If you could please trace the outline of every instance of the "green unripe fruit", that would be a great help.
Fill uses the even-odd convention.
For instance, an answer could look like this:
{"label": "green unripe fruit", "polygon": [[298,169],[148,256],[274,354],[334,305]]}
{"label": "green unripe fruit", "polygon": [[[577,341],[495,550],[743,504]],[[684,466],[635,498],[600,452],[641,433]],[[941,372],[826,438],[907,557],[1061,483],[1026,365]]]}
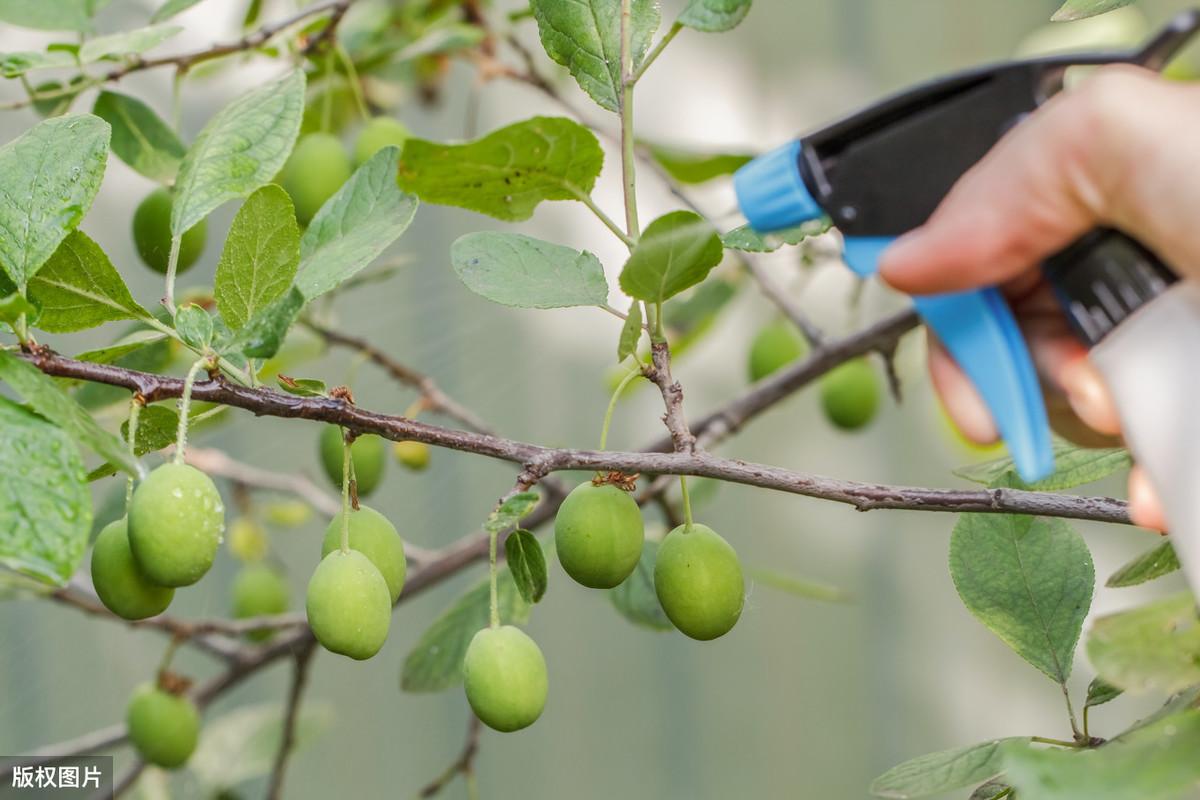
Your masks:
{"label": "green unripe fruit", "polygon": [[677,527],[666,536],[659,548],[654,573],[655,590],[661,606],[676,628],[691,638],[707,642],[729,632],[739,619],[744,604],[744,582],[740,563],[733,547],[707,525],[694,524],[689,528],[685,525]]}
{"label": "green unripe fruit", "polygon": [[[143,262],[152,269],[162,274],[167,273],[172,238],[170,221],[173,198],[166,188],[159,188],[146,197],[138,206],[133,217],[133,236],[136,248]],[[206,223],[202,220],[184,233],[181,239],[176,269],[177,274],[182,274],[196,263],[204,249],[206,237]]]}
{"label": "green unripe fruit", "polygon": [[644,540],[644,525],[640,509],[631,495],[612,484],[595,485],[588,481],[572,490],[560,506],[555,519],[555,543],[557,555],[565,571],[578,583],[591,588],[612,588],[624,581],[636,567],[640,557]]}
{"label": "green unripe fruit", "polygon": [[266,555],[269,545],[266,530],[253,518],[242,516],[233,520],[228,527],[228,545],[231,552],[238,560],[245,562],[255,562],[261,560]]}
{"label": "green unripe fruit", "polygon": [[465,656],[463,670],[467,699],[474,712],[484,724],[498,731],[511,732],[527,727],[537,720],[544,709],[548,691],[548,680],[545,660],[539,646],[520,629],[512,625],[479,630],[470,642]]}
{"label": "green unripe fruit", "polygon": [[411,135],[409,130],[401,121],[388,117],[375,117],[362,129],[355,143],[355,163],[359,166],[376,154],[381,149],[391,144],[402,148]]}
{"label": "green unripe fruit", "polygon": [[412,441],[402,441],[393,443],[393,454],[396,460],[402,465],[413,471],[423,471],[429,466],[431,456],[429,446],[422,442]]}
{"label": "green unripe fruit", "polygon": [[224,528],[224,509],[219,492],[208,475],[189,465],[170,463],[156,468],[141,483],[133,493],[128,519],[130,546],[138,565],[147,578],[160,585],[174,587],[190,585],[199,580],[212,565]]}
{"label": "green unripe fruit", "polygon": [[[396,529],[382,514],[366,506],[360,506],[359,510],[349,512],[349,548],[365,555],[386,580],[392,604],[400,596],[406,576],[406,563],[403,541]],[[338,513],[329,524],[322,545],[322,557],[327,556],[339,548],[341,541],[343,513]]]}
{"label": "green unripe fruit", "polygon": [[755,337],[751,345],[748,358],[748,371],[751,382],[756,382],[807,354],[807,343],[793,325],[786,321],[780,320],[764,326]]}
{"label": "green unripe fruit", "polygon": [[879,382],[875,371],[866,359],[856,359],[840,365],[822,377],[820,384],[821,403],[827,417],[832,424],[844,430],[856,430],[865,426],[872,420],[877,410],[879,397]]}
{"label": "green unripe fruit", "polygon": [[107,609],[125,619],[138,620],[152,617],[166,610],[173,598],[174,589],[157,585],[148,580],[138,567],[130,548],[125,518],[109,524],[102,529],[95,542],[91,562],[91,576],[97,594]]}
{"label": "green unripe fruit", "polygon": [[298,140],[281,174],[281,184],[293,200],[297,219],[303,225],[307,225],[313,218],[324,203],[338,191],[352,173],[352,166],[340,140],[334,135],[327,133],[312,133],[303,136]]}
{"label": "green unripe fruit", "polygon": [[150,684],[144,684],[136,689],[127,708],[126,721],[130,740],[142,758],[149,763],[166,768],[175,768],[184,764],[195,750],[199,735],[200,717],[195,705],[186,697],[173,695]]}
{"label": "green unripe fruit", "polygon": [[[372,493],[381,481],[386,461],[385,443],[378,436],[364,435],[356,438],[351,446],[351,458],[359,496],[364,497]],[[341,429],[336,426],[327,426],[320,435],[319,448],[321,462],[325,472],[336,489],[340,491],[342,482],[343,436]]]}
{"label": "green unripe fruit", "polygon": [[280,500],[264,504],[262,508],[263,515],[270,524],[287,528],[295,528],[303,526],[312,516],[312,508],[306,502],[299,500]]}
{"label": "green unripe fruit", "polygon": [[[281,614],[287,611],[290,605],[290,589],[286,578],[275,568],[260,564],[246,567],[240,571],[235,579],[232,590],[232,603],[233,615],[237,620],[260,616]],[[268,630],[260,630],[248,633],[248,638],[257,641],[262,641],[270,638],[272,631]]]}
{"label": "green unripe fruit", "polygon": [[375,655],[386,641],[392,610],[387,581],[366,556],[354,549],[344,553],[339,548],[324,557],[314,572],[307,588],[306,609],[309,625],[318,641],[328,650],[358,660],[365,660]]}

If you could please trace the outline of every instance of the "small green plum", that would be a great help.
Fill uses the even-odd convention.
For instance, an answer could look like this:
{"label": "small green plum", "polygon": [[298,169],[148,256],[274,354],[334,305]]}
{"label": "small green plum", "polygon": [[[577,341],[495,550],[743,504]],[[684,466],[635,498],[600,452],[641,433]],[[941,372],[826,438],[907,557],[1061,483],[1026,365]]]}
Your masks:
{"label": "small green plum", "polygon": [[[173,200],[171,193],[164,187],[153,191],[138,205],[133,217],[133,237],[137,251],[143,262],[152,269],[162,274],[167,272],[172,239],[170,220]],[[196,263],[204,250],[206,238],[206,224],[203,220],[184,233],[181,239],[176,269],[177,274],[182,274]]]}
{"label": "small green plum", "polygon": [[174,589],[154,584],[143,575],[133,556],[128,539],[126,520],[122,518],[109,524],[102,529],[94,544],[91,562],[91,574],[94,587],[101,601],[111,611],[124,619],[139,620],[155,616],[166,610],[174,597]]}
{"label": "small green plum", "polygon": [[254,518],[247,516],[239,516],[228,525],[228,546],[234,557],[243,562],[256,562],[265,557],[269,547],[269,542],[265,528]]}
{"label": "small green plum", "polygon": [[[351,446],[351,457],[359,497],[366,497],[376,489],[382,478],[386,461],[386,452],[383,440],[373,435],[364,435],[356,438]],[[319,450],[322,465],[326,474],[336,489],[340,491],[342,482],[343,436],[341,429],[336,426],[328,426],[320,433]]]}
{"label": "small green plum", "polygon": [[[287,579],[277,568],[264,564],[255,564],[244,567],[236,576],[232,589],[232,608],[234,618],[241,619],[286,613],[290,606],[290,589]],[[257,641],[263,641],[270,638],[272,632],[267,630],[249,632],[248,638]]]}
{"label": "small green plum", "polygon": [[297,219],[301,225],[307,225],[315,216],[323,204],[339,190],[352,173],[352,164],[340,140],[332,134],[319,132],[304,135],[297,142],[281,173],[281,184],[293,200]]}
{"label": "small green plum", "polygon": [[528,727],[539,718],[544,709],[548,692],[547,668],[542,652],[532,638],[513,625],[479,630],[470,641],[464,660],[463,671],[466,693],[470,706],[482,722],[497,731],[510,732]]}
{"label": "small green plum", "polygon": [[423,471],[429,466],[431,455],[429,446],[422,442],[412,441],[402,441],[393,443],[393,454],[398,463],[413,471]]}
{"label": "small green plum", "polygon": [[224,508],[217,488],[206,474],[187,464],[167,463],[153,470],[135,489],[129,509],[128,524],[130,547],[139,567],[148,579],[162,586],[177,587],[191,585],[200,579],[212,565],[224,530]]}
{"label": "small green plum", "polygon": [[200,726],[199,712],[190,699],[172,694],[150,684],[144,684],[136,689],[127,707],[126,720],[129,738],[140,756],[149,763],[168,769],[180,767],[190,758],[198,741]]}
{"label": "small green plum", "polygon": [[[357,511],[352,509],[349,513],[349,549],[363,553],[379,571],[387,583],[392,604],[398,599],[404,584],[407,568],[402,538],[389,520],[377,511],[366,506],[360,506]],[[322,545],[322,557],[327,556],[340,547],[342,531],[343,513],[338,513],[329,524]]]}
{"label": "small green plum", "polygon": [[355,550],[346,552],[336,549],[323,558],[314,572],[307,587],[306,609],[309,625],[320,644],[328,650],[358,660],[370,659],[381,649],[387,638],[392,610],[388,585],[383,576],[365,555]]}
{"label": "small green plum", "polygon": [[860,429],[871,422],[877,410],[880,390],[878,378],[875,371],[866,359],[860,358],[843,363],[829,372],[820,379],[820,391],[822,407],[829,421],[838,428],[850,431]]}
{"label": "small green plum", "polygon": [[402,148],[411,135],[409,129],[399,120],[389,117],[380,116],[371,119],[359,134],[355,144],[355,162],[359,167],[384,147],[394,145]]}
{"label": "small green plum", "polygon": [[744,601],[744,580],[739,560],[732,546],[707,525],[680,525],[670,532],[659,547],[654,574],[655,590],[662,608],[676,628],[691,638],[706,641],[720,637],[733,628],[740,616]]}
{"label": "small green plum", "polygon": [[612,588],[624,581],[636,567],[640,557],[644,540],[644,523],[638,504],[629,493],[610,483],[599,485],[587,481],[571,491],[560,506],[555,519],[555,545],[558,558],[564,569],[575,581],[589,588]]}
{"label": "small green plum", "polygon": [[748,371],[751,382],[756,382],[806,355],[808,348],[806,341],[791,323],[784,320],[778,320],[764,326],[756,335],[751,345],[748,358]]}

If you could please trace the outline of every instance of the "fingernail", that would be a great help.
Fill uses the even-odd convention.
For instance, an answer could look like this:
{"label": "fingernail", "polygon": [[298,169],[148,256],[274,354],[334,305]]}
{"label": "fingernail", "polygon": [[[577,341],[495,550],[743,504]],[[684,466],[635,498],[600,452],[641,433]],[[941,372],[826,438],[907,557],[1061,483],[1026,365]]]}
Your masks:
{"label": "fingernail", "polygon": [[1100,374],[1086,357],[1081,357],[1063,367],[1060,377],[1060,381],[1073,411],[1086,424],[1098,432],[1109,435],[1116,435],[1120,433],[1120,420],[1113,402]]}

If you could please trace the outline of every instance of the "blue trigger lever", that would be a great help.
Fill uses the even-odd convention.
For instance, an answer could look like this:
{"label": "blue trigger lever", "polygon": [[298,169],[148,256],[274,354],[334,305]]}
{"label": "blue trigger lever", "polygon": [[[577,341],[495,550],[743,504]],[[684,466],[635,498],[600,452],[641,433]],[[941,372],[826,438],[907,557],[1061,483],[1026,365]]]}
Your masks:
{"label": "blue trigger lever", "polygon": [[[916,309],[981,394],[1022,478],[1030,483],[1052,473],[1054,460],[1045,405],[1029,351],[1009,307],[997,289],[990,288],[959,293],[913,297]],[[823,213],[803,181],[798,166],[801,143],[795,142],[744,166],[735,177],[735,187],[744,214],[755,229],[764,232],[794,226]],[[845,260],[852,270],[864,278],[876,272],[879,255],[895,238],[890,236],[846,237]]]}

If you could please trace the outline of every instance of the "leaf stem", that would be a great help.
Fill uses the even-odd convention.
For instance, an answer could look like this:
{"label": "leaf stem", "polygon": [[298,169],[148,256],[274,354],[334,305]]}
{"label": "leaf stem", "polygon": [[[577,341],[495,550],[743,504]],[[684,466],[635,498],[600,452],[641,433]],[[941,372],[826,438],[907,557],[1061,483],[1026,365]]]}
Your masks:
{"label": "leaf stem", "polygon": [[346,73],[347,78],[358,112],[364,121],[369,120],[372,116],[365,100],[357,71],[352,59],[339,38],[335,40],[334,50]]}
{"label": "leaf stem", "polygon": [[616,236],[631,250],[636,244],[635,240],[623,231],[616,222],[601,209],[594,201],[591,196],[581,191],[576,191],[575,193],[578,199]]}
{"label": "leaf stem", "polygon": [[663,318],[663,303],[660,301],[655,304],[654,326],[652,340],[659,342],[667,342]]}
{"label": "leaf stem", "polygon": [[352,465],[351,450],[351,443],[347,438],[345,429],[341,429],[343,446],[342,463],[342,485],[341,490],[342,512],[340,547],[343,554],[349,553],[350,483]]}
{"label": "leaf stem", "polygon": [[333,73],[334,59],[334,51],[330,51],[327,55],[325,61],[325,73],[326,89],[322,99],[321,122],[321,131],[327,133],[330,131],[332,123],[332,105],[333,93],[331,83],[331,77]]}
{"label": "leaf stem", "polygon": [[1033,736],[1030,738],[1032,742],[1057,746],[1067,748],[1077,749],[1081,747],[1080,743],[1047,737]]}
{"label": "leaf stem", "polygon": [[634,74],[632,79],[634,83],[640,80],[649,68],[657,59],[665,49],[681,31],[684,26],[680,23],[676,22],[672,26],[645,58]]}
{"label": "leaf stem", "polygon": [[633,72],[631,0],[621,0],[621,64],[622,90],[620,107],[623,185],[628,239],[636,241],[640,235],[636,194],[636,175],[633,109],[635,79]]}
{"label": "leaf stem", "polygon": [[686,476],[682,475],[679,477],[680,483],[685,526],[685,532],[690,532],[694,523],[689,491]]}
{"label": "leaf stem", "polygon": [[633,369],[620,381],[614,390],[607,408],[602,427],[599,442],[599,451],[606,451],[607,440],[614,412],[619,399],[626,387],[636,378],[642,374],[640,369]]}
{"label": "leaf stem", "polygon": [[177,312],[174,298],[177,268],[180,250],[182,234],[172,236],[165,282],[165,295],[163,299],[163,303],[173,318]]}
{"label": "leaf stem", "polygon": [[1065,682],[1060,684],[1062,691],[1073,736],[1077,743],[1086,743],[1087,740],[1083,733],[1080,731],[1068,688]]}
{"label": "leaf stem", "polygon": [[201,369],[210,361],[210,357],[206,355],[193,363],[186,376],[178,405],[179,413],[179,418],[174,459],[174,464],[183,464],[185,455],[189,422],[189,410],[192,390],[197,376]]}

